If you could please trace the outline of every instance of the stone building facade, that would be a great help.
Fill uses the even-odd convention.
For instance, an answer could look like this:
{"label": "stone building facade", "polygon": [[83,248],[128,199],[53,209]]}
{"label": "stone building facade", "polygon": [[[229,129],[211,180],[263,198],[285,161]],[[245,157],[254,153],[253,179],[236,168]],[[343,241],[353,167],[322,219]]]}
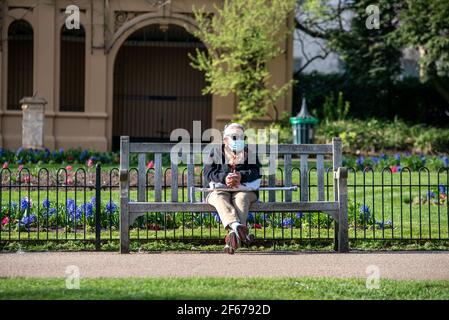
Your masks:
{"label": "stone building facade", "polygon": [[[46,99],[44,143],[49,149],[78,147],[105,150],[116,149],[119,136],[125,134],[136,140],[155,141],[167,141],[172,128],[184,128],[191,130],[192,120],[202,120],[202,131],[210,127],[220,128],[231,119],[236,107],[235,97],[203,96],[201,90],[204,86],[204,76],[189,65],[188,53],[193,53],[196,49],[205,50],[204,45],[192,36],[191,32],[196,26],[191,7],[203,7],[213,13],[213,4],[221,4],[220,0],[1,0],[0,5],[0,147],[15,149],[21,145],[21,130],[22,114],[19,102],[23,97],[36,95]],[[292,37],[283,42],[284,52],[269,64],[273,83],[282,84],[292,78]],[[80,29],[69,30],[64,26],[67,18],[66,7],[76,5],[80,10]],[[291,111],[291,91],[278,104],[280,111]],[[294,22],[286,18],[286,26]],[[269,121],[268,117],[257,121]]]}

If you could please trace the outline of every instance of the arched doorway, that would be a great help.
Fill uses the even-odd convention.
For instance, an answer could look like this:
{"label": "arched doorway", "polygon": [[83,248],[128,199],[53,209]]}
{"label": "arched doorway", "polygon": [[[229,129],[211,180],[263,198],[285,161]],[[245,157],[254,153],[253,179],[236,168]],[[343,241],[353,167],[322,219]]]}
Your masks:
{"label": "arched doorway", "polygon": [[200,119],[203,129],[211,127],[211,109],[212,99],[210,95],[203,96],[201,92],[205,85],[204,74],[192,68],[190,62],[189,53],[194,54],[196,49],[206,50],[202,43],[180,26],[154,24],[138,30],[129,36],[120,48],[115,59],[113,85],[113,149],[117,149],[120,135],[129,135],[132,141],[168,141],[172,130],[182,127],[192,133],[192,122]]}

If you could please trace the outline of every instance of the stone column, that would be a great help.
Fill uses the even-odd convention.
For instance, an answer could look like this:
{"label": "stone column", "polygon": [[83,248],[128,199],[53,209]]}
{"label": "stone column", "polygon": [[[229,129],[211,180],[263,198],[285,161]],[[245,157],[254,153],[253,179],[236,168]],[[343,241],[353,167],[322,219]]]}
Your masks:
{"label": "stone column", "polygon": [[25,97],[19,102],[22,106],[23,113],[22,124],[22,148],[44,149],[44,108],[47,102],[44,98],[38,97]]}

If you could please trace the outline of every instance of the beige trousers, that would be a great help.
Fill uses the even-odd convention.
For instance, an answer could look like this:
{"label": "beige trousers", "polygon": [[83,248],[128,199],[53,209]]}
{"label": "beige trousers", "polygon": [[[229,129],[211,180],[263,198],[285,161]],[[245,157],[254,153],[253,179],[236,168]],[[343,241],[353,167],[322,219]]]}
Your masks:
{"label": "beige trousers", "polygon": [[207,195],[206,202],[214,206],[216,209],[222,222],[224,227],[228,226],[231,222],[239,222],[242,224],[246,224],[246,222],[250,205],[257,200],[257,196],[255,192],[251,191],[245,191],[231,192],[214,190]]}

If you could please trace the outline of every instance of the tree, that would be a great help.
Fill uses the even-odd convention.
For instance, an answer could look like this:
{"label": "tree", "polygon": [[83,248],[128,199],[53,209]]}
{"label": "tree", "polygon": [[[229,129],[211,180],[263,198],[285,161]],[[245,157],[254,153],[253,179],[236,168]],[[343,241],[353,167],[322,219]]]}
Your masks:
{"label": "tree", "polygon": [[397,14],[400,9],[400,1],[384,0],[378,0],[376,4],[381,12],[379,28],[367,28],[366,23],[369,16],[366,9],[372,4],[372,0],[360,0],[356,1],[350,0],[301,0],[299,4],[299,9],[296,18],[296,27],[303,32],[313,37],[324,39],[329,50],[337,52],[344,63],[346,75],[356,83],[372,82],[386,84],[394,80],[399,74],[401,70],[400,63],[401,49],[388,38],[397,28]]}
{"label": "tree", "polygon": [[194,68],[204,72],[207,84],[203,91],[204,94],[210,93],[225,96],[233,92],[238,99],[237,114],[234,115],[234,119],[246,124],[257,118],[269,115],[269,108],[273,108],[275,113],[274,120],[278,120],[280,116],[276,104],[292,85],[292,81],[283,84],[279,87],[270,83],[270,74],[268,70],[268,62],[283,52],[281,45],[290,31],[286,26],[287,16],[293,12],[296,0],[225,0],[222,7],[215,6],[216,14],[208,14],[202,9],[194,9],[194,13],[198,26],[198,30],[193,31],[194,35],[202,41],[209,50],[207,52],[196,50],[196,54],[190,56]]}
{"label": "tree", "polygon": [[431,81],[437,90],[445,100],[449,103],[449,7],[449,1],[445,0],[403,0],[405,5],[399,16],[400,22],[398,29],[396,31],[395,37],[402,46],[418,47],[421,54],[420,65],[426,80]]}
{"label": "tree", "polygon": [[420,66],[425,76],[423,80],[431,82],[443,98],[449,103],[449,0],[379,0],[374,3],[380,8],[380,29],[369,29],[364,25],[367,18],[366,8],[373,3],[369,0],[298,0],[298,11],[295,21],[295,28],[313,37],[325,40],[327,50],[338,52],[345,65],[346,77],[362,84],[367,81],[376,82],[388,91],[388,84],[397,78],[400,72],[400,60],[402,48],[418,48],[421,54]]}

